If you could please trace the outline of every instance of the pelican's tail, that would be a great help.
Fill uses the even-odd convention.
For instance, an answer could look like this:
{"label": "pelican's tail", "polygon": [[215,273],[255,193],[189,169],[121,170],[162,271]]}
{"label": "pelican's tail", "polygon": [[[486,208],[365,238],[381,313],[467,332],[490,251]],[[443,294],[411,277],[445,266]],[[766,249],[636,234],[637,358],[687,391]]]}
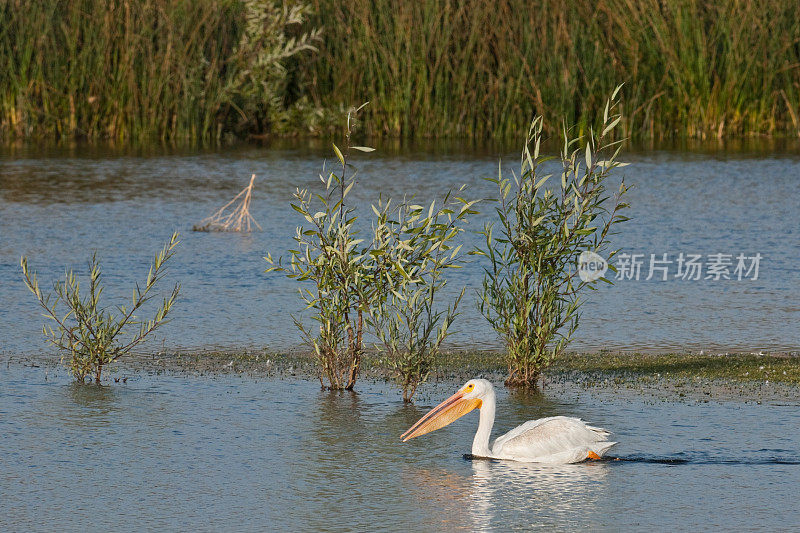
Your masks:
{"label": "pelican's tail", "polygon": [[606,453],[610,448],[617,444],[617,442],[604,441],[602,442],[598,442],[593,444],[590,449],[589,456],[590,459],[601,459]]}

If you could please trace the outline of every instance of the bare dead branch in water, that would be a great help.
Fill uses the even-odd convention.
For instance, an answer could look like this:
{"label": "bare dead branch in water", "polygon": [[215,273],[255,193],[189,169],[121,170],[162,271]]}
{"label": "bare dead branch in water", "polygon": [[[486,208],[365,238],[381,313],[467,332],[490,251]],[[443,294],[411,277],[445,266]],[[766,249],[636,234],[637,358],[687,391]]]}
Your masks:
{"label": "bare dead branch in water", "polygon": [[[204,219],[197,225],[193,226],[193,231],[219,231],[250,232],[254,226],[261,230],[261,227],[250,214],[249,210],[252,192],[256,175],[253,173],[249,184],[229,202],[212,215]],[[226,210],[237,202],[239,202],[237,206],[226,214]]]}

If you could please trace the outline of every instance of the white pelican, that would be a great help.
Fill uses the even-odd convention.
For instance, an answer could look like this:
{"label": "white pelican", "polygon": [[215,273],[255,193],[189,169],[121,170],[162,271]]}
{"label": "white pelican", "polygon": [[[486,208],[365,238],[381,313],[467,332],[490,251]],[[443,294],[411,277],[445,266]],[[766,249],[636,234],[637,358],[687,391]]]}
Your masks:
{"label": "white pelican", "polygon": [[495,416],[495,393],[491,383],[483,379],[472,379],[449,398],[430,411],[401,436],[403,442],[444,427],[477,407],[480,411],[479,425],[472,445],[472,455],[478,457],[529,462],[554,463],[575,463],[590,459],[599,459],[616,443],[606,440],[610,433],[603,429],[587,425],[578,418],[557,416],[528,421],[496,439],[492,448],[488,447]]}

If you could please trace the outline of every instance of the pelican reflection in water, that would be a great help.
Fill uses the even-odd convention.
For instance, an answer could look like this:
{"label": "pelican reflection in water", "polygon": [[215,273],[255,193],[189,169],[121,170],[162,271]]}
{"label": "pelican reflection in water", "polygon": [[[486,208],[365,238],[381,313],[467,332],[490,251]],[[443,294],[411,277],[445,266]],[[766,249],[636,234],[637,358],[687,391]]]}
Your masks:
{"label": "pelican reflection in water", "polygon": [[[604,504],[608,499],[606,478],[610,465],[603,462],[577,465],[573,464],[548,464],[527,462],[471,460],[472,474],[470,495],[467,507],[467,515],[471,523],[470,529],[474,531],[489,531],[503,528],[509,524],[524,524],[536,515],[537,526],[552,530],[598,529],[604,514]],[[536,512],[531,513],[532,504]]]}

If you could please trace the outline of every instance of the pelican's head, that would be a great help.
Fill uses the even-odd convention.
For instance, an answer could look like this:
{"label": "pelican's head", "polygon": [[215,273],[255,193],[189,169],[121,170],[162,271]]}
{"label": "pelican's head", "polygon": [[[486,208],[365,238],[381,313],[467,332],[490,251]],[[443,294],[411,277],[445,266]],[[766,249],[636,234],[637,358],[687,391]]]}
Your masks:
{"label": "pelican's head", "polygon": [[482,379],[472,379],[460,388],[455,394],[438,405],[425,415],[401,436],[403,442],[441,428],[451,423],[476,408],[481,408],[486,395],[494,393],[490,381]]}

